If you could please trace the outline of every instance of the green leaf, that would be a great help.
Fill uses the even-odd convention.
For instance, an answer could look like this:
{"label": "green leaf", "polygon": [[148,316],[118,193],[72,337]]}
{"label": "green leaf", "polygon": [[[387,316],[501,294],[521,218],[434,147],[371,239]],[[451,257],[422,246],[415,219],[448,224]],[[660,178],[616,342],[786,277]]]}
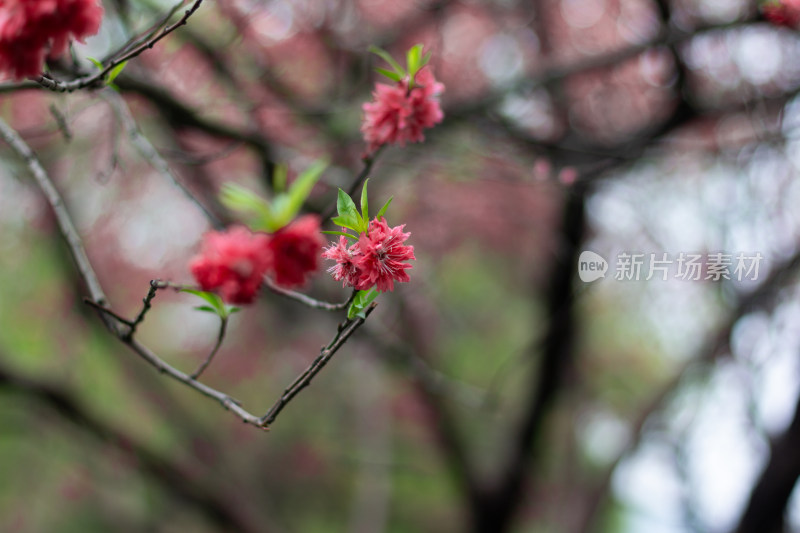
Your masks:
{"label": "green leaf", "polygon": [[277,226],[273,210],[267,200],[259,196],[253,192],[241,186],[233,184],[225,184],[220,194],[220,201],[227,207],[232,210],[244,213],[251,216],[250,226],[255,230],[259,230],[276,231],[281,226]]}
{"label": "green leaf", "polygon": [[234,313],[241,311],[241,308],[239,307],[233,306],[229,306],[227,307],[226,308],[227,314],[228,316]]}
{"label": "green leaf", "polygon": [[209,306],[197,306],[193,309],[200,311],[206,312],[210,312],[216,314],[217,314],[217,310]]}
{"label": "green leaf", "polygon": [[[201,298],[210,304],[211,312],[215,312],[219,316],[223,318],[227,317],[227,310],[220,296],[214,293],[185,288],[181,288],[181,292],[192,294]],[[205,310],[206,306],[200,306]]]}
{"label": "green leaf", "polygon": [[87,59],[95,65],[99,70],[103,70],[103,65],[100,61],[96,59],[91,57],[87,57]]}
{"label": "green leaf", "polygon": [[370,221],[369,220],[368,198],[367,193],[367,186],[369,179],[366,179],[362,188],[361,201],[361,208],[362,220]]}
{"label": "green leaf", "polygon": [[336,217],[330,220],[338,226],[356,231],[356,232],[360,233],[361,231],[360,225],[357,221],[353,221],[353,219],[348,219],[344,217]]}
{"label": "green leaf", "polygon": [[433,53],[429,52],[425,54],[425,55],[422,59],[420,66],[420,69],[429,63],[430,60]]}
{"label": "green leaf", "polygon": [[389,64],[394,70],[398,74],[402,77],[406,75],[406,71],[396,62],[388,52],[376,46],[371,45],[368,50],[372,53],[376,54]]}
{"label": "green leaf", "polygon": [[343,236],[356,240],[358,240],[358,236],[356,236],[346,232],[336,231],[321,231],[322,234],[337,235]]}
{"label": "green leaf", "polygon": [[109,72],[107,82],[108,85],[111,85],[117,77],[123,70],[127,66],[127,61],[124,61],[116,66]]}
{"label": "green leaf", "polygon": [[352,199],[345,191],[339,188],[337,202],[337,209],[339,216],[332,220],[335,224],[352,229],[359,233],[366,230],[364,222],[357,209]]}
{"label": "green leaf", "polygon": [[298,176],[291,185],[288,192],[288,200],[285,213],[281,215],[288,218],[287,223],[293,219],[300,210],[307,199],[311,191],[320,178],[322,174],[328,166],[327,160],[318,160]]}
{"label": "green leaf", "polygon": [[375,71],[381,74],[394,81],[398,82],[403,79],[403,75],[396,72],[381,68],[375,68]]}
{"label": "green leaf", "polygon": [[377,220],[384,216],[387,210],[393,199],[392,195],[387,201],[381,208],[376,216]]}
{"label": "green leaf", "polygon": [[288,168],[286,164],[281,164],[276,166],[274,171],[273,182],[274,190],[279,193],[285,191],[287,179],[288,172]]}
{"label": "green leaf", "polygon": [[423,45],[421,44],[417,44],[407,51],[407,66],[408,74],[410,78],[410,83],[412,83],[415,75],[421,67],[421,60]]}
{"label": "green leaf", "polygon": [[366,318],[366,308],[375,300],[378,295],[378,291],[374,288],[367,291],[365,290],[359,291],[356,295],[348,310],[348,314],[347,315],[348,319],[352,319],[356,317],[362,318]]}

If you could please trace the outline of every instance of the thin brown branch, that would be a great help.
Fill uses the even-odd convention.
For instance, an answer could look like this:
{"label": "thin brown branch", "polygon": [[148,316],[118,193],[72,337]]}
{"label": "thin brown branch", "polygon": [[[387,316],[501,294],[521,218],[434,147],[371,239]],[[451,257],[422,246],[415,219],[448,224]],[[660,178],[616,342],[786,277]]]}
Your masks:
{"label": "thin brown branch", "polygon": [[[82,241],[64,205],[62,198],[36,157],[27,145],[8,124],[0,119],[0,135],[25,162],[45,195],[55,214],[61,233],[65,238],[82,278],[86,284],[93,302],[102,308],[106,307],[107,299],[85,252]],[[113,320],[103,311],[100,315],[107,329],[142,358],[161,372],[189,386],[202,394],[218,401],[222,406],[231,411],[245,422],[262,428],[260,419],[243,409],[237,401],[228,395],[196,381],[186,374],[168,364],[126,332],[121,330]],[[145,310],[139,316],[143,318]]]}
{"label": "thin brown branch", "polygon": [[23,160],[31,172],[39,187],[43,192],[55,215],[61,233],[64,237],[68,244],[79,272],[85,283],[93,301],[104,306],[108,301],[87,256],[79,234],[68,213],[62,197],[48,176],[38,159],[30,148],[6,122],[0,119],[0,136]]}
{"label": "thin brown branch", "polygon": [[191,378],[195,380],[199,378],[205,370],[210,364],[220,348],[224,339],[226,333],[228,321],[228,316],[224,317],[220,317],[220,328],[215,345],[203,363],[191,374]]}
{"label": "thin brown branch", "polygon": [[119,322],[128,326],[132,328],[133,322],[119,315],[111,309],[95,302],[88,298],[84,298],[83,301],[85,304],[109,316]]}
{"label": "thin brown branch", "polygon": [[334,339],[326,346],[322,348],[320,354],[308,368],[296,378],[294,382],[286,388],[283,394],[259,421],[261,426],[268,429],[286,405],[301,391],[310,384],[312,380],[327,364],[341,347],[349,338],[365,321],[378,304],[372,303],[365,311],[365,316],[347,320],[341,324]]}
{"label": "thin brown branch", "polygon": [[134,320],[130,323],[131,329],[128,335],[130,338],[134,335],[139,324],[143,322],[146,314],[152,306],[152,301],[155,297],[158,290],[169,287],[168,283],[157,280],[151,280],[150,287],[146,296],[143,300],[143,307]]}
{"label": "thin brown branch", "polygon": [[311,308],[332,311],[342,310],[348,307],[353,300],[357,291],[354,290],[351,295],[346,301],[339,303],[334,303],[318,300],[301,293],[280,287],[272,280],[268,276],[264,276],[264,283],[272,292],[301,303]]}
{"label": "thin brown branch", "polygon": [[102,85],[102,81],[114,68],[123,63],[138,56],[151,48],[161,40],[174,31],[187,23],[189,19],[199,8],[204,0],[196,0],[192,6],[184,12],[183,16],[173,24],[165,27],[152,38],[129,51],[111,60],[104,68],[93,74],[67,82],[56,80],[44,75],[34,81],[43,87],[59,93],[70,92],[89,87],[97,88]]}
{"label": "thin brown branch", "polygon": [[101,61],[104,63],[110,61],[154,38],[158,33],[180,9],[185,0],[179,0],[179,2],[174,6],[154,24],[151,25],[148,29],[129,39],[124,45],[114,52],[110,54]]}

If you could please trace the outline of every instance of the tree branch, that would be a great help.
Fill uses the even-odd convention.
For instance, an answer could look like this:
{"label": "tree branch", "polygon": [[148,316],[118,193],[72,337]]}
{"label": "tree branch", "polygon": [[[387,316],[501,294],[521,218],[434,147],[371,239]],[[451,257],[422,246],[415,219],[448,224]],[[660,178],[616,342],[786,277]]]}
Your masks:
{"label": "tree branch", "polygon": [[199,378],[212,361],[221,346],[225,336],[228,322],[228,316],[224,317],[220,317],[221,323],[216,343],[212,350],[203,363],[192,373],[190,377],[195,380]]}
{"label": "tree branch", "polygon": [[699,369],[708,370],[729,348],[730,336],[736,324],[742,317],[761,309],[767,309],[773,305],[780,291],[800,269],[800,251],[793,256],[775,267],[761,285],[752,292],[742,297],[721,326],[709,337],[695,357],[690,358],[688,362],[647,401],[644,407],[631,424],[632,439],[606,470],[598,484],[590,492],[584,518],[580,521],[581,525],[576,531],[589,531],[597,520],[597,514],[608,495],[613,474],[619,464],[636,450],[644,437],[644,430],[647,420],[662,410],[667,402],[678,390],[688,374]]}
{"label": "tree branch", "polygon": [[280,287],[270,277],[264,276],[264,283],[271,291],[287,298],[301,303],[311,308],[332,311],[342,310],[347,308],[352,302],[356,295],[357,291],[353,290],[350,296],[346,301],[339,303],[332,303],[318,300],[301,293]]}
{"label": "tree branch", "polygon": [[61,233],[67,242],[78,270],[87,287],[93,301],[100,305],[106,305],[107,299],[96,276],[83,246],[80,236],[67,211],[61,195],[47,175],[40,162],[30,148],[6,122],[0,119],[0,137],[23,159],[54,212]]}
{"label": "tree branch", "polygon": [[353,319],[348,319],[340,325],[334,339],[326,346],[322,348],[320,354],[308,368],[294,380],[292,384],[287,387],[282,395],[259,421],[261,427],[268,429],[286,405],[301,391],[310,384],[312,380],[327,364],[346,341],[365,321],[378,304],[372,303],[365,311],[364,318],[357,317]]}
{"label": "tree branch", "polygon": [[96,88],[102,86],[102,81],[114,68],[123,63],[138,56],[147,50],[152,48],[155,44],[180,27],[187,24],[188,20],[199,8],[204,0],[196,0],[180,19],[173,24],[166,27],[154,37],[125,53],[116,57],[96,73],[67,82],[56,80],[45,75],[41,76],[34,81],[44,88],[60,93],[69,92],[89,87]]}

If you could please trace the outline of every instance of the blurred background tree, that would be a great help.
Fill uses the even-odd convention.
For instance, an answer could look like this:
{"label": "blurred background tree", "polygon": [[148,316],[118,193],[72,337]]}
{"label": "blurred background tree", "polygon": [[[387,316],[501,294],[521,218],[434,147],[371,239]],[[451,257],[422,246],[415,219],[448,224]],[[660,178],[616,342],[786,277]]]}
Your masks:
{"label": "blurred background tree", "polygon": [[[800,44],[792,2],[604,0],[391,1],[387,0],[205,0],[189,21],[126,66],[111,88],[53,92],[32,81],[2,83],[2,116],[35,151],[63,196],[110,302],[124,317],[137,314],[151,278],[191,282],[187,264],[211,225],[203,210],[226,224],[236,219],[217,199],[223,183],[237,183],[265,194],[272,188],[275,164],[287,162],[291,178],[322,156],[333,162],[310,198],[308,210],[322,212],[362,168],[361,110],[377,78],[370,44],[399,55],[422,42],[440,81],[445,118],[421,144],[384,149],[371,171],[370,192],[378,200],[393,195],[392,223],[405,223],[417,256],[410,283],[396,287],[311,386],[290,405],[268,434],[245,424],[195,392],[161,376],[116,340],[82,299],[87,293],[46,201],[22,160],[4,146],[0,188],[0,531],[493,532],[644,532],[800,530],[800,462],[798,250]],[[231,318],[225,343],[203,379],[249,405],[268,405],[317,354],[340,320],[265,291],[257,305]],[[55,79],[70,80],[96,72],[89,56],[102,61],[132,39],[179,17],[193,2],[106,0],[101,31],[48,68]],[[194,296],[162,292],[138,331],[141,338],[174,366],[192,370],[215,343],[218,319],[193,310]],[[615,259],[622,253],[762,254],[758,279],[684,279],[615,281]],[[589,284],[577,279],[578,255],[589,248],[612,263],[605,278]],[[307,292],[334,302],[347,298],[338,283],[321,274]],[[177,180],[204,209],[174,185]]]}

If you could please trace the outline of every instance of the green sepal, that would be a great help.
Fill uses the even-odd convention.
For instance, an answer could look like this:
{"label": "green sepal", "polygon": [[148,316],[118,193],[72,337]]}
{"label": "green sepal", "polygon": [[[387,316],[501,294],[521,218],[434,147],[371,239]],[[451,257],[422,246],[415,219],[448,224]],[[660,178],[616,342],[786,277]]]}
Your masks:
{"label": "green sepal", "polygon": [[364,319],[366,318],[366,308],[375,300],[378,295],[378,291],[374,288],[367,291],[366,290],[358,291],[351,304],[348,310],[347,318],[352,320],[357,317]]}

